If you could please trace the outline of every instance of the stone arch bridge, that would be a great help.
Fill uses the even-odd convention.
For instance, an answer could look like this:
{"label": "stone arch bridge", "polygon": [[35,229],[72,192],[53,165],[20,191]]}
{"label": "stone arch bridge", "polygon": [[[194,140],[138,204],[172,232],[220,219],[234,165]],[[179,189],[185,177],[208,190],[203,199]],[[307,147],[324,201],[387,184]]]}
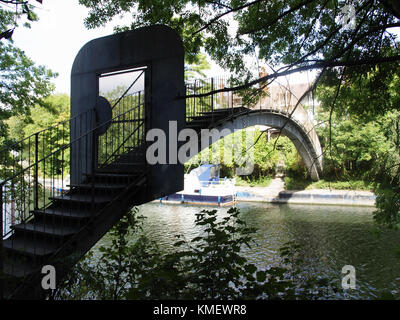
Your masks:
{"label": "stone arch bridge", "polygon": [[[179,35],[170,28],[158,25],[139,29],[96,39],[84,45],[77,55],[71,71],[71,119],[36,133],[8,148],[0,151],[1,173],[7,173],[7,178],[0,182],[0,230],[2,237],[0,244],[0,296],[4,298],[43,298],[46,294],[41,285],[43,265],[53,265],[57,273],[56,278],[59,282],[72,266],[125,214],[133,207],[176,192],[183,189],[184,172],[182,163],[148,165],[145,155],[149,144],[145,137],[150,129],[157,128],[167,133],[166,157],[174,156],[168,141],[176,139],[168,131],[169,121],[175,121],[177,131],[190,127],[200,134],[202,128],[226,128],[239,129],[260,124],[278,128],[293,141],[314,179],[318,179],[322,172],[321,148],[311,121],[302,107],[249,108],[236,104],[234,95],[224,101],[219,94],[209,96],[208,104],[205,98],[183,98],[188,94],[194,94],[207,89],[206,85],[184,85],[184,49]],[[131,75],[132,82],[119,97],[106,99],[100,95],[103,86],[108,80]],[[131,91],[142,82],[142,90],[136,93]],[[57,137],[57,143],[52,143],[51,137]]]}

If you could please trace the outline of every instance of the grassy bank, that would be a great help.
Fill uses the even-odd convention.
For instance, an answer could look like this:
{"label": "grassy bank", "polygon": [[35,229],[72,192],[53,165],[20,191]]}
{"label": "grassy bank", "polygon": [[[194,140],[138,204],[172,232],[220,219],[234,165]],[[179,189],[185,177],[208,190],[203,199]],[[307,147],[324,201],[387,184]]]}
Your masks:
{"label": "grassy bank", "polygon": [[246,176],[236,176],[236,186],[240,186],[259,187],[268,187],[270,184],[273,178],[270,176],[266,176],[257,178],[257,179]]}
{"label": "grassy bank", "polygon": [[296,177],[297,178],[287,176],[284,178],[285,184],[285,190],[299,190],[322,189],[347,190],[352,190],[373,191],[374,187],[372,183],[361,180],[354,179],[350,179],[345,181],[340,181],[332,179],[322,179],[318,181],[314,182],[310,180],[302,178]]}

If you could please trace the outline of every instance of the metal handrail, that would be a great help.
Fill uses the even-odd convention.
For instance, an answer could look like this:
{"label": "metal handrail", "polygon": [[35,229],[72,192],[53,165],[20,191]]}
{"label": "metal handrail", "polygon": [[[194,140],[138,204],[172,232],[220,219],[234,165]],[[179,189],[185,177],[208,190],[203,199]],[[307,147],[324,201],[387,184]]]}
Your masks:
{"label": "metal handrail", "polygon": [[86,110],[71,118],[58,122],[55,124],[44,129],[38,131],[18,141],[13,143],[11,146],[7,146],[0,149],[0,153],[7,151],[9,151],[13,149],[13,147],[18,146],[16,145],[21,144],[27,140],[28,140],[36,135],[52,129],[64,124],[69,123],[79,117],[80,119],[83,115],[83,114],[87,113],[92,110]]}
{"label": "metal handrail", "polygon": [[[95,132],[108,123],[113,121],[117,118],[121,117],[130,112],[137,109],[140,106],[135,106],[129,110],[109,120],[98,125],[94,128],[88,131],[77,138],[66,144],[60,147],[56,150],[47,155],[28,167],[25,168],[13,176],[6,179],[7,180],[0,181],[0,186],[6,185],[5,184],[9,181],[10,181],[14,179],[21,174],[37,165],[38,163],[42,162],[58,152],[63,150],[67,148],[72,144],[83,138],[88,135]],[[92,109],[88,111],[94,111],[94,109]]]}
{"label": "metal handrail", "polygon": [[[93,128],[84,133],[47,154],[43,156],[39,159],[36,151],[36,159],[33,163],[29,163],[29,165],[11,176],[0,182],[0,192],[1,196],[0,201],[0,229],[2,237],[0,240],[0,250],[2,247],[2,240],[12,232],[12,228],[7,231],[7,222],[3,218],[3,211],[5,203],[4,198],[6,191],[3,189],[9,187],[13,188],[14,180],[18,179],[17,183],[26,184],[26,179],[31,177],[32,171],[34,171],[34,175],[32,181],[35,184],[32,186],[28,185],[29,192],[27,192],[27,195],[23,195],[24,199],[22,201],[24,204],[27,200],[27,205],[23,204],[21,208],[15,210],[24,210],[22,219],[19,220],[18,223],[23,223],[30,220],[33,215],[28,213],[32,211],[32,209],[29,204],[31,200],[31,193],[32,191],[35,204],[34,207],[35,210],[39,209],[38,196],[39,183],[38,180],[38,168],[41,163],[46,165],[46,161],[51,160],[58,155],[62,154],[66,150],[81,141],[85,140],[86,142],[90,140],[95,136],[99,129],[108,124],[125,117],[128,114],[134,112],[143,105],[139,104],[119,114],[105,122],[98,124]],[[91,121],[94,121],[95,117],[95,110],[91,109],[86,112],[91,114]],[[45,196],[43,196],[43,208],[47,207]],[[49,178],[54,180],[55,178],[54,172],[51,172]],[[12,211],[11,222],[10,226],[14,225],[13,224],[14,211]],[[13,197],[14,192],[12,192],[10,197]],[[14,201],[12,198],[10,203]],[[126,139],[122,142],[125,143]],[[35,135],[37,138],[38,134]]]}
{"label": "metal handrail", "polygon": [[[213,125],[215,120],[215,112],[222,107],[231,110],[229,118],[235,117],[243,113],[241,112],[234,113],[235,108],[244,107],[240,97],[235,92],[229,91],[225,92],[211,93],[216,90],[226,88],[227,80],[222,78],[208,78],[210,79],[196,80],[192,83],[186,84],[186,92],[191,91],[203,96],[201,97],[193,97],[193,94],[188,94],[186,112],[186,122],[191,123],[191,117],[202,116],[205,111],[211,113],[212,123],[209,125]],[[269,110],[282,114],[288,117],[300,126],[306,133],[313,145],[317,153],[322,153],[320,143],[313,123],[308,114],[300,103],[296,103],[283,106],[272,103],[270,102],[257,109],[258,111]],[[251,105],[247,107],[247,113],[256,109]],[[208,105],[203,102],[206,97],[211,100],[210,104]],[[209,92],[210,92],[209,96],[202,97]],[[234,100],[240,100],[239,105]],[[208,106],[211,110],[206,110]],[[272,100],[270,96],[268,100]]]}
{"label": "metal handrail", "polygon": [[[0,154],[3,152],[12,150],[17,145],[22,143],[38,134],[45,132],[64,124],[69,123],[74,120],[78,118],[82,118],[84,114],[92,111],[92,109],[91,109],[84,111],[73,117],[69,118],[69,119],[58,122],[53,125],[46,128],[40,130],[18,141],[13,143],[12,145],[1,148],[0,149]],[[122,97],[112,106],[114,107],[119,103]],[[143,92],[142,90],[139,91],[132,93],[135,94]],[[123,96],[127,95],[126,94],[125,92]]]}

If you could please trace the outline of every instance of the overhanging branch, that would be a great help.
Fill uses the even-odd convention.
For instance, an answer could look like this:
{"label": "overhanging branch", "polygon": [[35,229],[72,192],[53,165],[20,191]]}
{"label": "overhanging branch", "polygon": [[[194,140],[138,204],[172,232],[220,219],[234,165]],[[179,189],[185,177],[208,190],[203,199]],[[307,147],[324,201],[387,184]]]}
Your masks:
{"label": "overhanging branch", "polygon": [[349,61],[318,61],[312,64],[307,65],[274,73],[257,79],[245,84],[233,87],[214,90],[206,93],[201,94],[197,94],[187,95],[181,98],[197,98],[209,96],[217,93],[224,92],[228,92],[242,90],[253,86],[260,83],[283,76],[286,76],[298,72],[306,71],[310,70],[319,69],[339,67],[352,67],[366,65],[377,65],[379,64],[400,61],[400,55],[396,55],[396,56],[365,59],[361,60]]}
{"label": "overhanging branch", "polygon": [[257,0],[253,1],[244,5],[228,10],[212,19],[201,28],[193,33],[192,32],[192,36],[193,36],[202,31],[208,28],[209,26],[217,21],[226,15],[230,14],[231,13],[239,11],[243,9],[261,2],[265,1],[267,0]]}
{"label": "overhanging branch", "polygon": [[280,14],[274,19],[266,24],[256,29],[243,31],[244,32],[240,32],[241,35],[244,35],[256,32],[260,30],[261,29],[259,28],[264,29],[268,28],[272,26],[276,23],[281,19],[288,15],[300,9],[304,6],[316,1],[317,0],[307,0],[285,11]]}

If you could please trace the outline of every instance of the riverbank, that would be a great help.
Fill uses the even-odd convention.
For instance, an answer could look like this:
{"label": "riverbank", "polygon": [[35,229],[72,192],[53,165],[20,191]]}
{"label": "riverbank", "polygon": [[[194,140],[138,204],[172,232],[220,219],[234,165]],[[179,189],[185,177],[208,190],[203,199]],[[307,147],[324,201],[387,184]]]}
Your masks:
{"label": "riverbank", "polygon": [[229,206],[236,202],[253,202],[276,203],[302,204],[323,205],[360,206],[375,207],[375,194],[369,191],[355,190],[312,189],[308,190],[286,190],[284,180],[280,177],[276,177],[271,182],[268,187],[233,186],[218,188],[205,188],[201,190],[201,193],[197,194],[184,190],[173,195],[154,201],[169,204],[181,204],[183,203],[196,205]]}
{"label": "riverbank", "polygon": [[[378,237],[370,230],[374,230],[373,207],[318,205],[286,204],[276,205],[271,203],[251,202],[238,202],[236,206],[241,212],[240,217],[246,222],[247,226],[256,229],[256,234],[251,236],[254,241],[251,249],[244,248],[243,255],[259,268],[265,270],[266,266],[275,265],[281,261],[280,249],[289,242],[294,242],[301,247],[297,253],[302,256],[301,263],[295,264],[300,278],[307,279],[311,273],[318,277],[333,279],[340,285],[341,281],[341,271],[344,265],[350,264],[355,267],[357,274],[357,289],[344,292],[345,296],[340,295],[340,290],[330,298],[351,300],[360,299],[369,300],[379,298],[381,292],[392,292],[396,299],[400,299],[400,261],[395,254],[397,245],[400,241],[400,232],[395,230],[387,230]],[[163,250],[171,252],[177,248],[172,245],[177,241],[175,235],[180,234],[189,240],[201,235],[202,229],[197,229],[194,222],[198,213],[205,209],[213,209],[206,206],[178,205],[161,205],[157,203],[152,203],[139,206],[140,214],[145,215],[143,231],[161,246]],[[217,217],[225,217],[228,208],[218,208]],[[322,287],[330,284],[321,282]]]}
{"label": "riverbank", "polygon": [[337,205],[360,206],[375,206],[375,197],[374,193],[368,191],[348,190],[313,189],[309,190],[284,190],[284,181],[280,178],[275,178],[268,187],[258,187],[236,186],[236,200],[239,201],[264,202],[275,203],[309,204],[326,205]]}

